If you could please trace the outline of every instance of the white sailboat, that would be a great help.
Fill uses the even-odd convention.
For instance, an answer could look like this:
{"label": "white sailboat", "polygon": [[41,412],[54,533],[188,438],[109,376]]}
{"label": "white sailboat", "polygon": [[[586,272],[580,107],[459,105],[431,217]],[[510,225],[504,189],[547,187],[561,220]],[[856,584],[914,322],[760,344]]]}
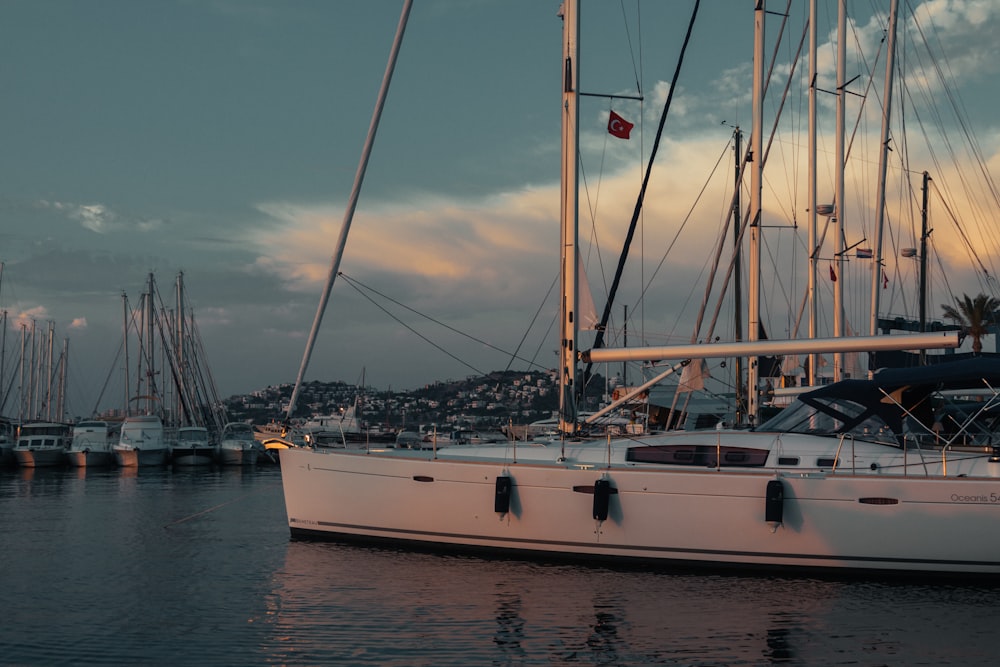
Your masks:
{"label": "white sailboat", "polygon": [[[882,372],[870,380],[847,380],[806,393],[777,418],[752,430],[652,433],[640,436],[588,439],[579,429],[575,387],[579,361],[676,360],[742,355],[803,354],[958,346],[957,334],[841,338],[579,351],[577,342],[576,291],[578,4],[563,2],[563,194],[562,218],[561,439],[414,449],[319,449],[296,447],[280,450],[282,479],[289,529],[295,537],[391,544],[426,549],[610,562],[849,572],[867,571],[953,575],[1000,575],[1000,501],[997,496],[1000,452],[991,446],[992,418],[999,404],[1000,366],[984,362]],[[763,21],[763,3],[758,3],[757,22]]]}

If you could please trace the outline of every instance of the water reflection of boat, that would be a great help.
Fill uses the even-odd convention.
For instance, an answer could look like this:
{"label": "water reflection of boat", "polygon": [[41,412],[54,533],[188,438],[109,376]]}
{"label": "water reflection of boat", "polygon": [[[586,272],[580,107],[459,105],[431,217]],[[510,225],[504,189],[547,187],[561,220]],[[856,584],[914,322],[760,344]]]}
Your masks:
{"label": "water reflection of boat", "polygon": [[[832,646],[822,615],[836,613],[843,587],[836,582],[681,575],[652,571],[620,570],[473,558],[438,558],[424,554],[323,543],[290,541],[282,565],[273,571],[267,615],[257,621],[270,623],[278,640],[269,644],[272,661],[282,663],[306,656],[311,663],[406,664],[754,664],[786,661],[793,664],[817,664]],[[392,643],[376,640],[391,635]],[[859,594],[878,595],[869,588]]]}

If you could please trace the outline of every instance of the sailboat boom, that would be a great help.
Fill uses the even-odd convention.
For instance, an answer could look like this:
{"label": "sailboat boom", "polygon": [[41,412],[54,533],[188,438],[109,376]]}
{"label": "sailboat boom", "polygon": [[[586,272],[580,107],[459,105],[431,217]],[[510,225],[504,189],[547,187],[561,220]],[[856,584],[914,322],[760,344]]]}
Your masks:
{"label": "sailboat boom", "polygon": [[608,348],[588,350],[581,353],[581,360],[587,363],[597,363],[631,361],[651,361],[742,356],[766,356],[775,355],[865,352],[916,349],[936,349],[957,348],[960,342],[957,331],[919,334],[903,334],[888,336],[869,336],[792,340],[771,340],[702,344],[693,344],[627,348]]}

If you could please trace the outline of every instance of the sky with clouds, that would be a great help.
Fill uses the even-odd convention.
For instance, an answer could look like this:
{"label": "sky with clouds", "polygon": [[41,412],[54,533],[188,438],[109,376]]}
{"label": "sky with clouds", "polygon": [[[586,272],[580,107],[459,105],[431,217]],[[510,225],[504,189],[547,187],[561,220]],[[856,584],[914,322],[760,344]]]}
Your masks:
{"label": "sky with clouds", "polygon": [[[0,306],[9,312],[8,358],[19,353],[17,323],[32,319],[70,340],[70,411],[86,415],[115,368],[122,332],[122,292],[135,304],[151,271],[166,296],[180,271],[218,390],[224,397],[295,379],[333,251],[403,2],[232,0],[6,0],[0,7],[0,124],[5,128],[0,173]],[[556,0],[415,0],[343,262],[306,379],[365,381],[379,388],[402,388],[499,369],[556,366],[553,281],[558,267],[560,22]],[[725,220],[731,190],[733,125],[749,132],[753,1],[705,0],[700,9],[654,166],[637,243],[619,302],[629,306],[629,343],[685,342],[691,337],[713,246]],[[581,104],[583,202],[581,220],[588,277],[599,309],[622,243],[694,3],[584,0],[580,86],[592,94],[643,95],[643,101],[589,97]],[[909,0],[901,25],[907,84],[895,103],[916,113],[930,101],[958,110],[961,123],[938,111],[908,121],[908,141],[894,133],[894,155],[907,158],[908,169],[929,169],[969,236],[990,239],[998,206],[986,183],[997,169],[998,46],[991,34],[1000,21],[998,0]],[[777,228],[764,251],[779,267],[764,281],[775,338],[790,329],[803,281],[778,284],[804,258],[805,92],[792,90],[768,158],[765,211]],[[882,93],[882,3],[852,1],[851,110],[854,135],[848,216],[858,219],[847,243],[869,236],[874,150],[865,143],[879,131],[877,104],[858,102],[874,70],[873,98]],[[980,291],[975,265],[947,220],[936,224],[934,310],[954,292]],[[804,77],[804,63],[791,72],[807,3],[795,2],[781,43],[767,105],[768,133],[784,81]],[[819,88],[835,88],[835,3],[821,2]],[[912,313],[912,263],[885,260],[892,283],[882,312]],[[605,125],[610,108],[637,124],[629,142],[608,136]],[[830,162],[833,96],[821,100],[821,159]],[[767,39],[770,58],[786,3],[770,0]],[[898,245],[912,245],[913,223],[899,207],[891,213],[902,225]],[[997,250],[988,239],[976,259],[991,273]],[[936,134],[937,125],[961,137],[951,146]],[[819,170],[829,200],[830,167]],[[960,152],[971,137],[978,153]],[[961,162],[978,175],[961,176]]]}

